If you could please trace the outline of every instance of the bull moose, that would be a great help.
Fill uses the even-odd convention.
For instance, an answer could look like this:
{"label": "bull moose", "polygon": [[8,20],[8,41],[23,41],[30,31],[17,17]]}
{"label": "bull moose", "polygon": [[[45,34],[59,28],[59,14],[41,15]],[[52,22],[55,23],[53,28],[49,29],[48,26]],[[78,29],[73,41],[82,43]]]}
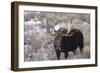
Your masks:
{"label": "bull moose", "polygon": [[[62,28],[60,29],[59,29],[57,34],[54,40],[54,46],[56,54],[58,61],[60,59],[60,55],[62,51],[63,53],[64,51],[65,57],[66,60],[68,56],[68,52],[71,51],[73,52],[79,47],[82,54],[82,50],[84,46],[84,41],[83,34],[79,29],[75,29],[75,28],[70,30],[69,34],[67,30],[67,29]],[[66,34],[68,35],[65,35]]]}

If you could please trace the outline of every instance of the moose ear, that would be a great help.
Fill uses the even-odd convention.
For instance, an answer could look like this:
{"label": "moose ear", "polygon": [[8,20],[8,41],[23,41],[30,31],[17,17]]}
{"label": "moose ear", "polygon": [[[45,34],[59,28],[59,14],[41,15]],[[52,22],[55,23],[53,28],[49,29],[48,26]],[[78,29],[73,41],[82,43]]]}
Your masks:
{"label": "moose ear", "polygon": [[65,28],[62,28],[62,32],[63,34],[67,34],[68,32],[69,31]]}

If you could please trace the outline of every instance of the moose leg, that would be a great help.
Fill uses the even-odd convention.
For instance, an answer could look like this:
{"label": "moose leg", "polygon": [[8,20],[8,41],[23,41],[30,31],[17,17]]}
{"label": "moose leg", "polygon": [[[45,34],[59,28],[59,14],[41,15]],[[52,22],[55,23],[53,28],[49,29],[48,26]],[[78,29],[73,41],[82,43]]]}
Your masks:
{"label": "moose leg", "polygon": [[68,56],[68,52],[64,52],[65,54],[65,58],[66,60]]}
{"label": "moose leg", "polygon": [[60,60],[60,51],[58,50],[56,50],[57,60]]}
{"label": "moose leg", "polygon": [[73,50],[73,54],[76,55],[76,50]]}
{"label": "moose leg", "polygon": [[80,51],[82,55],[82,48],[80,48]]}

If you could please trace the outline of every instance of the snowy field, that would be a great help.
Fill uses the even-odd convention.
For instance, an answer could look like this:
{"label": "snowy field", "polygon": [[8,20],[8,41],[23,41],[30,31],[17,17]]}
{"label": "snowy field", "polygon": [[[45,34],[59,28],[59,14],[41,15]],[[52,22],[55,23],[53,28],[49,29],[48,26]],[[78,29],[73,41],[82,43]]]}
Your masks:
{"label": "snowy field", "polygon": [[[25,63],[27,61],[40,61],[53,60],[57,60],[57,59],[54,47],[54,42],[53,44],[55,36],[56,35],[52,35],[54,34],[54,29],[57,30],[61,27],[63,27],[69,30],[70,32],[70,29],[75,28],[80,29],[82,31],[84,38],[84,47],[81,55],[79,48],[76,49],[75,54],[72,52],[68,52],[68,58],[66,59],[85,59],[90,58],[90,15],[88,14],[78,14],[72,13],[74,14],[70,13],[62,13],[46,12],[37,12],[25,11],[24,14],[24,59]],[[64,59],[64,54],[62,51],[60,58],[60,59],[64,60],[65,58]]]}

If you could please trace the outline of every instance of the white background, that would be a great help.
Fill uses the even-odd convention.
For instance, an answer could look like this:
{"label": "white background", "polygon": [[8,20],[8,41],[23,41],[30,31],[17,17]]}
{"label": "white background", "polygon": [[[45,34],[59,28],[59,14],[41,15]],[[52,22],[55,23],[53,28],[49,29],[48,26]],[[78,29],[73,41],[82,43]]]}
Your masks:
{"label": "white background", "polygon": [[[10,3],[15,0],[0,0],[0,73],[14,73],[14,72],[10,70],[10,65],[11,59],[10,55],[11,57],[11,5]],[[63,69],[47,70],[31,71],[24,71],[21,73],[34,73],[32,72],[37,73],[52,73],[50,72],[54,73],[58,73],[56,72],[61,73],[81,73],[79,72],[83,73],[87,72],[94,73],[100,73],[100,57],[98,57],[98,63],[98,67],[94,67],[78,68]],[[100,0],[23,0],[26,1],[41,2],[51,3],[55,3],[70,4],[85,5],[89,5],[98,6],[98,14],[99,12],[100,13],[100,4],[99,6]],[[98,47],[98,56],[100,55],[100,48],[99,50],[100,46],[100,44]],[[100,20],[98,23],[98,32],[99,32],[100,30],[99,27],[100,29],[100,24],[99,26]],[[98,37],[98,44],[99,44],[100,40],[100,38],[99,39]],[[98,15],[98,20],[100,16],[100,14],[99,14]],[[100,34],[100,33],[97,34],[99,35],[97,36],[100,37]]]}

